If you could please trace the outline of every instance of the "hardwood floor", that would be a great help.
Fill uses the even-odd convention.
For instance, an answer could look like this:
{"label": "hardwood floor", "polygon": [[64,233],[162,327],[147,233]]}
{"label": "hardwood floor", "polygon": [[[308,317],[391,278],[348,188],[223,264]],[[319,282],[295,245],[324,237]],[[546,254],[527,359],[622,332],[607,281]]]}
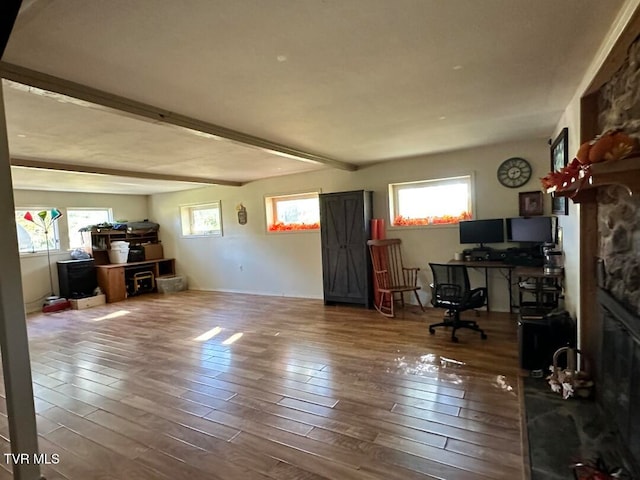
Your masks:
{"label": "hardwood floor", "polygon": [[[441,319],[442,310],[400,310],[397,319],[387,319],[373,310],[341,306],[323,306],[323,301],[188,291],[169,295],[152,294],[86,310],[31,315],[28,319],[37,418],[41,452],[59,455],[59,463],[42,468],[48,479],[329,479],[405,480],[420,479],[519,479],[524,477],[520,424],[516,323],[509,314],[480,314],[479,322],[490,338],[483,342],[475,331],[459,331],[460,344],[453,344],[446,329],[429,336],[427,324]],[[4,452],[9,452],[6,407],[1,401],[0,440]],[[10,478],[10,467],[3,461],[0,479]],[[210,339],[196,339],[208,331]]]}

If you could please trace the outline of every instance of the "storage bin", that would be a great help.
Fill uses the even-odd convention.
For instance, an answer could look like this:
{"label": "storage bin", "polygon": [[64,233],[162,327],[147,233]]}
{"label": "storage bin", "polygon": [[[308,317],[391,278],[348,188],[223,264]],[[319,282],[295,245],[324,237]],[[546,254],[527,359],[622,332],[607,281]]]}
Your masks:
{"label": "storage bin", "polygon": [[128,249],[124,250],[116,249],[111,249],[108,253],[110,263],[114,264],[118,264],[127,263],[129,251]]}
{"label": "storage bin", "polygon": [[160,293],[171,293],[186,290],[186,280],[183,276],[179,275],[170,276],[158,277],[156,279],[157,291]]}
{"label": "storage bin", "polygon": [[118,264],[127,263],[129,252],[129,243],[124,241],[114,241],[110,243],[110,249],[108,253],[110,263],[114,264]]}

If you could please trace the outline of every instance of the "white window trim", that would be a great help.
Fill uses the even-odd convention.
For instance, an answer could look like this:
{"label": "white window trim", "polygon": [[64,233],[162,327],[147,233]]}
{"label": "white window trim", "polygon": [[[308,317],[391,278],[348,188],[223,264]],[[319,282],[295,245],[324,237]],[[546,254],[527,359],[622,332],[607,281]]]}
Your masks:
{"label": "white window trim", "polygon": [[394,187],[402,185],[422,184],[430,182],[434,182],[450,180],[454,180],[462,178],[469,178],[470,198],[470,211],[471,219],[475,219],[476,198],[475,195],[475,171],[455,175],[448,177],[432,178],[416,181],[400,182],[396,182],[388,184],[388,200],[387,211],[390,230],[402,230],[402,231],[414,229],[449,228],[458,228],[458,223],[438,224],[412,225],[402,226],[404,225],[394,225],[394,220],[395,206],[398,202],[397,191]]}
{"label": "white window trim", "polygon": [[[180,230],[182,238],[208,238],[223,237],[223,226],[222,203],[221,201],[214,201],[212,202],[201,202],[189,204],[183,204],[179,206],[180,222]],[[220,220],[220,227],[218,231],[213,231],[209,233],[198,233],[194,234],[190,233],[185,233],[184,224],[186,219],[187,223],[189,226],[189,232],[191,232],[192,222],[192,213],[194,209],[206,209],[216,207],[218,208]]]}
{"label": "white window trim", "polygon": [[67,230],[66,228],[67,236],[67,244],[70,250],[75,247],[71,247],[71,239],[70,235],[68,221],[69,223],[69,211],[76,211],[89,210],[93,211],[102,210],[108,212],[108,222],[113,224],[113,209],[110,207],[65,207],[65,215],[67,219]]}
{"label": "white window trim", "polygon": [[[58,254],[63,251],[62,246],[61,230],[59,227],[59,219],[52,224],[55,234],[54,238],[56,241],[56,247],[49,249],[49,254]],[[49,211],[57,207],[27,206],[14,206],[14,216],[16,211],[28,211],[32,213],[32,215],[36,214],[41,211],[45,210]],[[20,256],[28,257],[47,256],[47,249],[31,252],[19,252]]]}
{"label": "white window trim", "polygon": [[273,203],[273,199],[285,199],[289,197],[306,198],[318,198],[318,202],[321,189],[309,189],[297,192],[277,193],[265,194],[263,198],[263,202],[265,210],[264,218],[265,224],[265,232],[269,235],[319,233],[321,228],[311,229],[285,230],[270,230],[269,228],[270,220],[277,217],[277,213],[274,209]]}

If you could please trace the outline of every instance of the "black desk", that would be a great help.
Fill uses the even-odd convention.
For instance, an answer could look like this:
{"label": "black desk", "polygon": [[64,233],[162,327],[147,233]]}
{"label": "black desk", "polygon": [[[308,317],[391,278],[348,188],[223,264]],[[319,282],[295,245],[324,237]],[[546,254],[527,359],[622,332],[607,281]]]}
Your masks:
{"label": "black desk", "polygon": [[450,260],[448,264],[464,265],[469,268],[484,269],[485,285],[487,289],[487,311],[490,311],[489,294],[489,288],[488,269],[499,269],[508,271],[506,276],[509,298],[509,311],[513,313],[512,288],[512,272],[517,266],[500,261],[466,261]]}

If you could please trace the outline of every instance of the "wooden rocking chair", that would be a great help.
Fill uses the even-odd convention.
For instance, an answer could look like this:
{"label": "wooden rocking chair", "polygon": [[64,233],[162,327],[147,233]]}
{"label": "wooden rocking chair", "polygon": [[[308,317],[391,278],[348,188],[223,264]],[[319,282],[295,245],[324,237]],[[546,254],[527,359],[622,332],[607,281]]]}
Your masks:
{"label": "wooden rocking chair", "polygon": [[371,240],[367,242],[370,251],[377,290],[374,306],[383,316],[394,317],[394,305],[397,293],[404,308],[404,292],[413,291],[417,301],[424,312],[424,308],[417,293],[421,288],[417,283],[419,268],[409,268],[404,266],[401,251],[401,239],[385,239],[381,240]]}

